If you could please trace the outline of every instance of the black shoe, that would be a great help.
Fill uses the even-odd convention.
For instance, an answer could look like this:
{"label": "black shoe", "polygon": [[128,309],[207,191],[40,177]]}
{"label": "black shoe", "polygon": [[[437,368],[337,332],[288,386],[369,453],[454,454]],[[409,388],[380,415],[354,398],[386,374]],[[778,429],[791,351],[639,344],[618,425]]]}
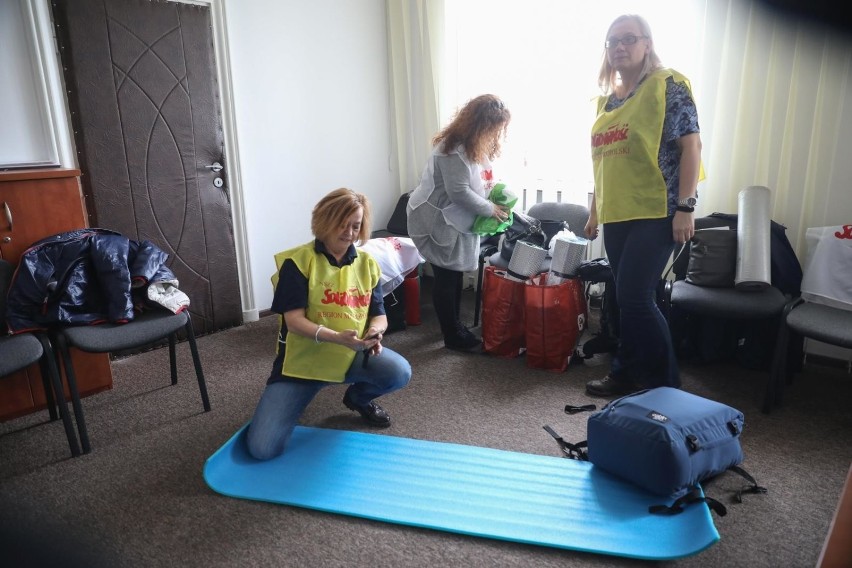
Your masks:
{"label": "black shoe", "polygon": [[633,382],[629,381],[619,380],[614,378],[609,374],[602,379],[598,379],[592,380],[586,383],[586,392],[591,395],[595,396],[606,397],[616,396],[629,394],[640,390]]}
{"label": "black shoe", "polygon": [[478,338],[463,325],[459,323],[454,330],[449,333],[444,335],[444,339],[445,347],[453,350],[462,351],[473,351],[479,348],[483,342]]}
{"label": "black shoe", "polygon": [[364,421],[373,426],[380,427],[386,427],[390,425],[390,418],[387,412],[379,405],[372,400],[368,404],[360,406],[350,400],[347,393],[344,397],[343,404],[348,408],[359,413],[362,417]]}

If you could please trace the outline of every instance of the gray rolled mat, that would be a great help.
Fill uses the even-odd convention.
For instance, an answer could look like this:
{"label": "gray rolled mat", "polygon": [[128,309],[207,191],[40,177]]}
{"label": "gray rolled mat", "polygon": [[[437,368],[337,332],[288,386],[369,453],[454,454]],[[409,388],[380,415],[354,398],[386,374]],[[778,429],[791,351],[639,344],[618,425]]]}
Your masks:
{"label": "gray rolled mat", "polygon": [[766,289],[770,284],[771,280],[770,247],[771,238],[770,189],[762,186],[750,186],[740,191],[738,195],[737,256],[735,279],[735,288],[746,291]]}
{"label": "gray rolled mat", "polygon": [[523,241],[518,241],[513,250],[511,259],[508,266],[508,274],[515,279],[523,281],[537,274],[540,270],[542,264],[546,258],[547,250]]}
{"label": "gray rolled mat", "polygon": [[554,244],[551,265],[551,271],[563,277],[576,275],[576,271],[585,256],[587,246],[589,241],[581,237],[573,236],[569,238],[557,238]]}

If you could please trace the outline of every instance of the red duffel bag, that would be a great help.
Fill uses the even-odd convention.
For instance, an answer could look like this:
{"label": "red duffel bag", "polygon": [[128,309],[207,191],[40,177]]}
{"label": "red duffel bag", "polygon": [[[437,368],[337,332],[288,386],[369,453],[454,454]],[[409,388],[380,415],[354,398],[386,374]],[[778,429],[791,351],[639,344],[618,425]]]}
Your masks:
{"label": "red duffel bag", "polygon": [[484,272],[482,302],[482,330],[483,350],[487,353],[501,357],[516,357],[524,351],[525,331],[524,317],[525,305],[524,283],[508,278],[505,271],[492,266],[486,266]]}
{"label": "red duffel bag", "polygon": [[572,278],[555,285],[540,284],[547,276],[543,273],[524,286],[525,308],[525,337],[527,366],[559,372],[566,370],[586,322],[586,309],[582,282],[577,278]]}

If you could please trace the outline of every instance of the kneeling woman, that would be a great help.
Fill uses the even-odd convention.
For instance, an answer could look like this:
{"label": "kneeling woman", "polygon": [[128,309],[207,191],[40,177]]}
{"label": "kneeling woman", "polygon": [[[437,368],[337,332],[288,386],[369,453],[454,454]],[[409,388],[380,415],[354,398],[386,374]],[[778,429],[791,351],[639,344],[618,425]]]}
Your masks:
{"label": "kneeling woman", "polygon": [[374,399],[404,387],[411,378],[411,367],[405,358],[380,344],[387,324],[379,280],[380,268],[370,254],[356,251],[355,242],[366,242],[370,234],[370,209],[366,196],[342,187],[328,194],[314,208],[310,225],[316,240],[281,253],[277,258],[282,261],[271,310],[282,315],[277,354],[272,371],[247,432],[248,449],[256,459],[269,459],[282,453],[302,412],[323,387],[337,383],[349,384],[342,401],[346,407],[359,413],[368,424],[379,427],[390,426],[390,416]]}

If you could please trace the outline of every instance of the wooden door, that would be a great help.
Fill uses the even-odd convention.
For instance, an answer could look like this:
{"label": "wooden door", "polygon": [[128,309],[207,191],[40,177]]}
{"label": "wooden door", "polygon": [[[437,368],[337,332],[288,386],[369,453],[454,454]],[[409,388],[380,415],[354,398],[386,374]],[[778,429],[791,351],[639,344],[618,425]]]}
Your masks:
{"label": "wooden door", "polygon": [[225,174],[224,140],[214,60],[210,8],[205,6],[145,0],[56,0],[52,3],[90,219],[88,224],[117,231],[134,240],[149,240],[171,255],[168,264],[179,280],[179,288],[191,298],[190,310],[197,333],[202,334],[243,323],[230,204]]}

